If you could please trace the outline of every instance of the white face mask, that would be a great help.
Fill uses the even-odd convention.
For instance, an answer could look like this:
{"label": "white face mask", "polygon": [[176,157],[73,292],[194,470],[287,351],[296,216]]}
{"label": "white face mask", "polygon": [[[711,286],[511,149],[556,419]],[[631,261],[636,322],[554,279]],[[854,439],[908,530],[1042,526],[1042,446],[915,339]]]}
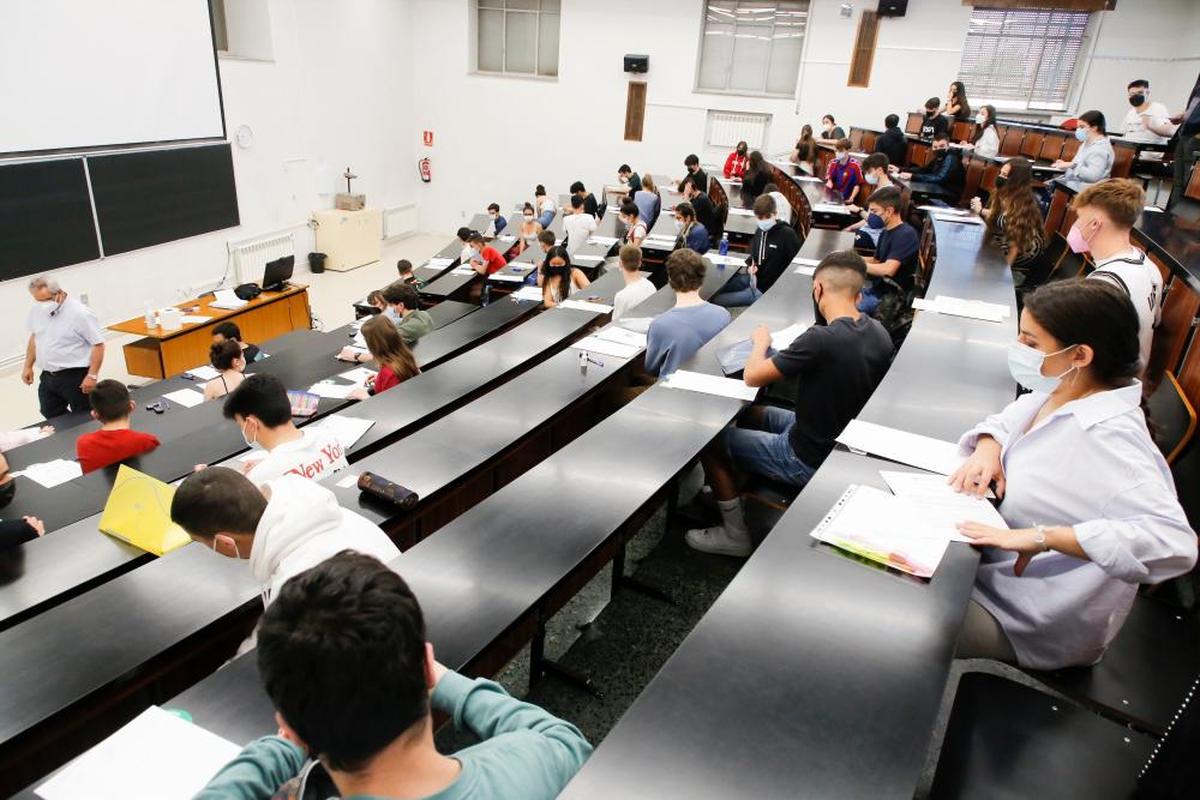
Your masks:
{"label": "white face mask", "polygon": [[757,219],[757,226],[760,230],[765,232],[771,229],[775,224],[775,219],[773,218],[761,219]]}
{"label": "white face mask", "polygon": [[525,222],[532,222],[534,219],[534,215],[530,214],[525,214],[523,215]]}
{"label": "white face mask", "polygon": [[1045,353],[1020,342],[1013,342],[1008,349],[1008,364],[1011,376],[1022,386],[1031,391],[1038,391],[1049,394],[1059,387],[1064,377],[1076,369],[1073,365],[1058,376],[1048,376],[1041,374],[1045,358],[1063,353],[1076,345],[1070,345],[1053,353]]}
{"label": "white face mask", "polygon": [[674,221],[675,229],[677,233],[682,231],[684,227],[684,223],[682,220],[676,219]]}
{"label": "white face mask", "polygon": [[258,449],[262,447],[257,440],[257,436],[252,440],[247,434],[245,430],[245,422],[239,428],[243,439],[247,447],[254,449]]}

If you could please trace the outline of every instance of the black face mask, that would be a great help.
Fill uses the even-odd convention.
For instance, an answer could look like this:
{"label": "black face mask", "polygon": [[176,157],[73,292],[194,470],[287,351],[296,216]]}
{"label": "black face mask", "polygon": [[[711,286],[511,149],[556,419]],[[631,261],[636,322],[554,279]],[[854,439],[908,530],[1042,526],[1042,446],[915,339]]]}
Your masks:
{"label": "black face mask", "polygon": [[746,148],[739,148],[738,147],[737,152],[739,156],[745,156],[747,151]]}
{"label": "black face mask", "polygon": [[1002,188],[1006,185],[1008,178],[1002,175],[998,175],[995,179],[995,186],[998,190]]}
{"label": "black face mask", "polygon": [[827,321],[821,312],[818,300],[817,300],[815,290],[812,295],[814,314],[815,325],[826,325]]}
{"label": "black face mask", "polygon": [[1143,104],[1146,100],[1145,94],[1139,94],[1141,93],[1129,96],[1129,101],[1131,105],[1135,107]]}
{"label": "black face mask", "polygon": [[16,480],[9,480],[8,482],[0,486],[0,508],[9,505],[15,496],[16,484]]}

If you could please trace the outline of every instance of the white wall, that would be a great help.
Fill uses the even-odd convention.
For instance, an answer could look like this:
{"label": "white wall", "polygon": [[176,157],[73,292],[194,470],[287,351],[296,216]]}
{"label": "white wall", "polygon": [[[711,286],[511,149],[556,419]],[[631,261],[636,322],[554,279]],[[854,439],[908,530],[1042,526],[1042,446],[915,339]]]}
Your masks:
{"label": "white wall", "polygon": [[[312,209],[332,207],[333,193],[345,183],[338,177],[348,165],[360,176],[353,190],[366,193],[371,206],[388,207],[412,201],[415,181],[411,107],[412,65],[406,46],[410,23],[408,3],[403,0],[356,0],[352,3],[323,0],[270,0],[273,61],[251,61],[223,58],[220,62],[225,113],[230,137],[241,124],[252,126],[256,143],[248,150],[233,147],[241,226],[58,270],[54,273],[69,293],[87,295],[103,324],[139,315],[145,300],[164,305],[209,287],[221,278],[226,266],[226,243],[297,225],[298,270],[313,241],[305,223]],[[24,351],[24,319],[29,303],[26,278],[0,283],[0,307],[8,311],[0,319],[0,358],[8,359]],[[108,359],[121,359],[119,350],[109,350]]]}

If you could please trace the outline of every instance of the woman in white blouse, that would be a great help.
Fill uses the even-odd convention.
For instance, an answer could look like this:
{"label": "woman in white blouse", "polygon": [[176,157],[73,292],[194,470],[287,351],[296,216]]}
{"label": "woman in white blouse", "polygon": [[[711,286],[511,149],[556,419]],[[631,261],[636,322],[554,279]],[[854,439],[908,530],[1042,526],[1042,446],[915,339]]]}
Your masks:
{"label": "woman in white blouse", "polygon": [[983,495],[993,481],[1009,531],[966,522],[959,526],[962,533],[984,548],[975,588],[959,642],[959,658],[986,657],[1043,670],[1096,663],[1117,634],[1135,598],[1138,584],[1161,582],[1189,571],[1197,560],[1197,540],[1177,500],[1170,469],[1150,437],[1140,404],[1138,320],[1128,295],[1102,281],[1075,280],[1047,284],[1026,297],[1017,343],[1011,344],[1008,359],[1013,378],[1031,391],[966,433],[959,442],[967,462],[949,479],[957,490]]}
{"label": "woman in white blouse", "polygon": [[995,108],[991,105],[982,105],[976,116],[977,131],[971,142],[963,145],[964,149],[973,149],[976,154],[983,157],[993,157],[999,154],[1000,140],[995,123]]}
{"label": "woman in white blouse", "polygon": [[1072,161],[1056,160],[1052,166],[1065,170],[1062,179],[1090,184],[1110,177],[1114,161],[1114,152],[1106,131],[1106,122],[1103,113],[1093,109],[1079,115],[1075,135],[1080,144]]}

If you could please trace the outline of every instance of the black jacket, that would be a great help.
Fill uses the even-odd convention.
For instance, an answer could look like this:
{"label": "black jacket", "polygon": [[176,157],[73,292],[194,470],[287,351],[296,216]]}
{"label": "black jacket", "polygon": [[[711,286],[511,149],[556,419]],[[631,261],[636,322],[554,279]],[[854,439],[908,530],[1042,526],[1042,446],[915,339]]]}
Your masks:
{"label": "black jacket", "polygon": [[697,189],[702,194],[706,194],[708,190],[708,176],[701,168],[694,173],[690,173],[682,179],[678,186],[678,191],[682,193],[684,184],[689,181],[693,183]]}
{"label": "black jacket", "polygon": [[888,129],[876,139],[874,152],[886,154],[890,164],[902,168],[907,164],[907,141],[904,133],[899,127],[893,127]]}
{"label": "black jacket", "polygon": [[766,231],[756,230],[751,242],[750,255],[746,263],[758,265],[757,280],[757,288],[765,293],[788,268],[801,247],[799,236],[790,225],[777,221],[775,225]]}

